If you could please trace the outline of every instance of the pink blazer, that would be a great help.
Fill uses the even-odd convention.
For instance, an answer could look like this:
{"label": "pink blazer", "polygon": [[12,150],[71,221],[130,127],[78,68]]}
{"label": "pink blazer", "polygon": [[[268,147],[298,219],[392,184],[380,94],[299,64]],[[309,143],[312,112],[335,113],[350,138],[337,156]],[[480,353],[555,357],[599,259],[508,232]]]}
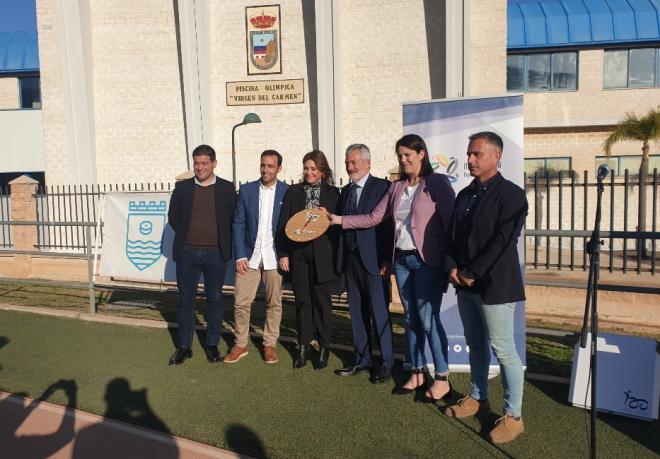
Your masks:
{"label": "pink blazer", "polygon": [[[447,236],[454,202],[455,194],[445,174],[434,173],[421,178],[418,191],[415,195],[412,205],[412,235],[415,246],[424,262],[432,267],[444,264],[444,258],[448,250]],[[407,185],[405,180],[398,180],[392,184],[387,192],[371,213],[362,215],[342,216],[342,229],[350,229],[369,228],[375,226],[388,217],[393,217],[399,204],[401,196]],[[394,217],[391,225],[395,225]]]}

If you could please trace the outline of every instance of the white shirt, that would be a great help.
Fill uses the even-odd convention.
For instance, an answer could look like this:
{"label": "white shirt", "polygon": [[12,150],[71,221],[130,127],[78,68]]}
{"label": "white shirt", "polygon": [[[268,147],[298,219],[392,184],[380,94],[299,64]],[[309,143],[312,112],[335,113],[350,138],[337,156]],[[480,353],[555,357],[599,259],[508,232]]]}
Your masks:
{"label": "white shirt", "polygon": [[275,251],[274,241],[272,228],[273,212],[277,182],[268,188],[264,187],[260,182],[259,193],[259,212],[258,229],[256,237],[254,250],[248,264],[251,269],[257,270],[263,262],[263,270],[270,270],[277,269],[277,257]]}
{"label": "white shirt", "polygon": [[395,214],[395,248],[402,250],[415,250],[416,248],[412,234],[411,222],[412,218],[412,203],[419,184],[412,186],[407,186],[400,198],[399,204]]}
{"label": "white shirt", "polygon": [[366,182],[370,176],[370,173],[366,173],[364,177],[356,182],[352,182],[356,185],[355,193],[356,191],[356,209],[359,202],[362,191],[366,183]]}

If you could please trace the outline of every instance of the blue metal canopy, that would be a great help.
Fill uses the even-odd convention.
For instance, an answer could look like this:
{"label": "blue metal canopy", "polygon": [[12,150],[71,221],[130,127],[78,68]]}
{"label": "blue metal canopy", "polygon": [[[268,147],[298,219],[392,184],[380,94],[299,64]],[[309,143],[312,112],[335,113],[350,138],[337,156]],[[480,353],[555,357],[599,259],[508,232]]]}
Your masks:
{"label": "blue metal canopy", "polygon": [[23,31],[21,32],[0,33],[0,73],[15,73],[39,71],[39,63],[38,36],[36,31],[31,32]]}
{"label": "blue metal canopy", "polygon": [[508,18],[508,49],[521,49],[609,44],[629,44],[643,42],[660,41],[660,0],[508,0],[507,14]]}

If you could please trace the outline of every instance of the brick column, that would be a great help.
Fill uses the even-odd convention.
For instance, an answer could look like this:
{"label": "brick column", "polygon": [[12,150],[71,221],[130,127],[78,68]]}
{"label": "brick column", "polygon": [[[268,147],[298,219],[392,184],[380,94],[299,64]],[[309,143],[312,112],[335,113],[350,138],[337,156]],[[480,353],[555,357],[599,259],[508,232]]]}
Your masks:
{"label": "brick column", "polygon": [[[24,175],[9,182],[11,195],[10,198],[10,209],[12,221],[37,221],[36,193],[38,181]],[[11,227],[12,237],[13,249],[19,251],[34,251],[38,242],[36,226],[17,226]],[[31,270],[31,257],[27,255],[15,255],[15,268],[19,277],[28,277]]]}

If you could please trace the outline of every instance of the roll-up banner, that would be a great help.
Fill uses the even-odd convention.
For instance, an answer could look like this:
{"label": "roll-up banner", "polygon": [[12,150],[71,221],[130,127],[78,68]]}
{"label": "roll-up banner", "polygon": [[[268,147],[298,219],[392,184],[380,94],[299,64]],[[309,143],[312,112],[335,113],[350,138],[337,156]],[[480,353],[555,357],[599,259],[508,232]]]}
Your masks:
{"label": "roll-up banner", "polygon": [[[481,131],[493,131],[500,135],[504,142],[504,149],[499,170],[503,176],[524,189],[523,132],[523,95],[507,95],[507,96],[437,100],[425,102],[407,103],[403,105],[403,134],[419,134],[425,141],[429,150],[429,156],[435,172],[447,175],[456,193],[467,186],[472,181],[467,164],[467,155],[468,137],[472,134]],[[442,323],[447,333],[449,342],[449,362],[451,371],[462,371],[469,370],[469,349],[466,345],[454,288],[450,286],[448,291],[443,297],[441,312]],[[526,364],[525,351],[525,324],[524,301],[516,305],[514,330],[516,346],[524,365]],[[518,251],[522,271],[524,275],[524,235],[520,236],[518,243]],[[491,355],[491,373],[500,372],[495,358]]]}

